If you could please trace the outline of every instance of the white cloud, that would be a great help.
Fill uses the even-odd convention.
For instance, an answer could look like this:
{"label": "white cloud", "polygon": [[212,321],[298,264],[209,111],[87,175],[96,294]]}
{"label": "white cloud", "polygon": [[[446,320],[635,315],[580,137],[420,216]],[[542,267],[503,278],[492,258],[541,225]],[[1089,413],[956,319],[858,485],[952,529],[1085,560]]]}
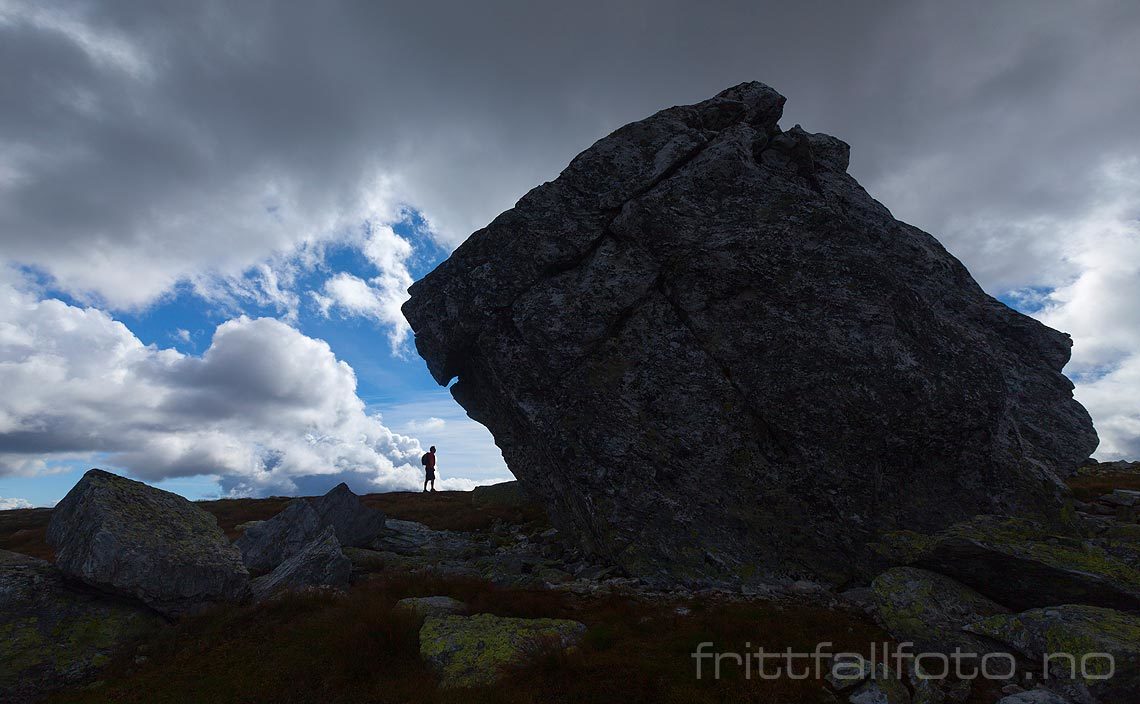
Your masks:
{"label": "white cloud", "polygon": [[1049,293],[1036,317],[1051,326],[1071,333],[1075,340],[1073,356],[1065,371],[1076,381],[1076,395],[1094,417],[1101,442],[1096,454],[1101,459],[1138,458],[1140,454],[1140,376],[1140,262],[1140,158],[1108,161],[1093,179],[1095,197],[1082,215],[1055,225],[1066,234],[1066,259],[1079,273]]}
{"label": "white cloud", "polygon": [[38,298],[0,281],[0,389],[0,474],[31,474],[51,470],[55,461],[90,457],[149,481],[181,476],[216,475],[224,490],[245,494],[315,492],[345,478],[359,490],[414,487],[422,480],[419,459],[423,449],[415,438],[390,431],[377,415],[370,415],[357,395],[354,371],[335,356],[325,342],[308,337],[278,320],[238,318],[219,325],[207,350],[199,357],[142,344],[124,325],[101,311]]}
{"label": "white cloud", "polygon": [[425,420],[415,420],[409,421],[406,425],[409,431],[418,433],[437,432],[442,431],[446,426],[446,420],[436,417],[430,417]]}
{"label": "white cloud", "polygon": [[379,274],[367,281],[351,274],[342,272],[325,281],[321,291],[313,294],[318,308],[327,318],[334,310],[344,316],[356,316],[369,319],[388,328],[389,341],[394,354],[402,354],[410,328],[399,307],[408,299],[407,289],[414,281],[407,267],[407,261],[412,253],[412,245],[386,225],[372,225],[360,248]]}
{"label": "white cloud", "polygon": [[0,497],[0,511],[7,510],[32,508],[33,506],[30,502],[25,499],[19,498],[8,498]]}

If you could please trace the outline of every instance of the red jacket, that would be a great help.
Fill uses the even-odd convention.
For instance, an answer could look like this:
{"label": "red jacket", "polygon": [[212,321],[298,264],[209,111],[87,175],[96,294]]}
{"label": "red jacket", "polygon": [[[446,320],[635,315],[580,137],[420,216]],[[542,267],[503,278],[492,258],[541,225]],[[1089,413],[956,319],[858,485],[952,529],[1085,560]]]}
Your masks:
{"label": "red jacket", "polygon": [[436,457],[434,453],[425,453],[425,460],[424,465],[426,469],[434,469],[436,465]]}

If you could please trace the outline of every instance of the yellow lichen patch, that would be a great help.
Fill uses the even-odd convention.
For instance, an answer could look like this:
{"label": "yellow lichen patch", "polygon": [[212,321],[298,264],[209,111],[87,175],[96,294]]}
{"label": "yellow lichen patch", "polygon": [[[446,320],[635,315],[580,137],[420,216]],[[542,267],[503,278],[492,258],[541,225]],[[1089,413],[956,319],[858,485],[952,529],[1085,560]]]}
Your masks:
{"label": "yellow lichen patch", "polygon": [[530,619],[500,617],[489,614],[480,614],[472,617],[456,616],[428,616],[420,632],[420,656],[440,673],[442,687],[471,687],[488,685],[499,679],[509,666],[522,664],[536,650],[544,647],[567,648],[580,641],[586,630],[583,624],[571,620],[546,618]]}

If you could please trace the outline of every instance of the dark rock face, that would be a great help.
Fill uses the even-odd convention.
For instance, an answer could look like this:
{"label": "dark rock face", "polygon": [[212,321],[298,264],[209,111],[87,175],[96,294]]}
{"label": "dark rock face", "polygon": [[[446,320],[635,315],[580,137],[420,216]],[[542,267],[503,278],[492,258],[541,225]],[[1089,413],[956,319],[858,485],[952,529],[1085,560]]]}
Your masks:
{"label": "dark rock face", "polygon": [[47,533],[47,540],[56,550],[56,564],[63,573],[99,588],[137,598],[161,613],[172,616],[199,609],[211,603],[242,598],[250,580],[237,549],[232,546],[211,515],[180,496],[94,468],[81,479],[54,509]]}
{"label": "dark rock face", "polygon": [[38,701],[49,691],[82,682],[94,676],[119,646],[158,627],[161,619],[144,606],[104,595],[82,585],[67,582],[56,567],[42,560],[0,550],[0,698],[8,704]]}
{"label": "dark rock face", "polygon": [[296,554],[280,564],[271,573],[253,581],[251,590],[255,599],[264,599],[278,592],[289,590],[293,591],[319,587],[344,588],[348,586],[352,566],[350,561],[343,553],[333,528],[329,526]]}
{"label": "dark rock face", "polygon": [[785,98],[764,85],[747,82],[696,105],[671,108],[617,130],[578,156],[558,178],[531,191],[414,286],[404,309],[430,371],[441,385],[459,377],[451,392],[474,419],[488,426],[526,492],[544,502],[563,531],[580,536],[585,548],[641,576],[666,582],[746,582],[770,571],[812,574],[837,581],[864,571],[865,544],[878,533],[901,526],[931,532],[977,513],[1028,514],[1050,522],[1060,514],[1060,482],[1098,443],[1089,416],[1072,398],[1072,384],[1060,373],[1070,354],[1071,339],[993,300],[931,235],[896,220],[847,174],[848,146],[834,137],[777,127]]}

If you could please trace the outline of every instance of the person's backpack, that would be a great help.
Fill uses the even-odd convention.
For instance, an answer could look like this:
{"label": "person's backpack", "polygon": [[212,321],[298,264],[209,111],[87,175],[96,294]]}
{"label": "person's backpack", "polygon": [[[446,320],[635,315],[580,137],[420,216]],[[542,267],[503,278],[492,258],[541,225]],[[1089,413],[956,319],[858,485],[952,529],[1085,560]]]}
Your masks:
{"label": "person's backpack", "polygon": [[423,466],[427,466],[429,461],[429,457],[430,453],[425,453],[421,458],[421,463]]}

